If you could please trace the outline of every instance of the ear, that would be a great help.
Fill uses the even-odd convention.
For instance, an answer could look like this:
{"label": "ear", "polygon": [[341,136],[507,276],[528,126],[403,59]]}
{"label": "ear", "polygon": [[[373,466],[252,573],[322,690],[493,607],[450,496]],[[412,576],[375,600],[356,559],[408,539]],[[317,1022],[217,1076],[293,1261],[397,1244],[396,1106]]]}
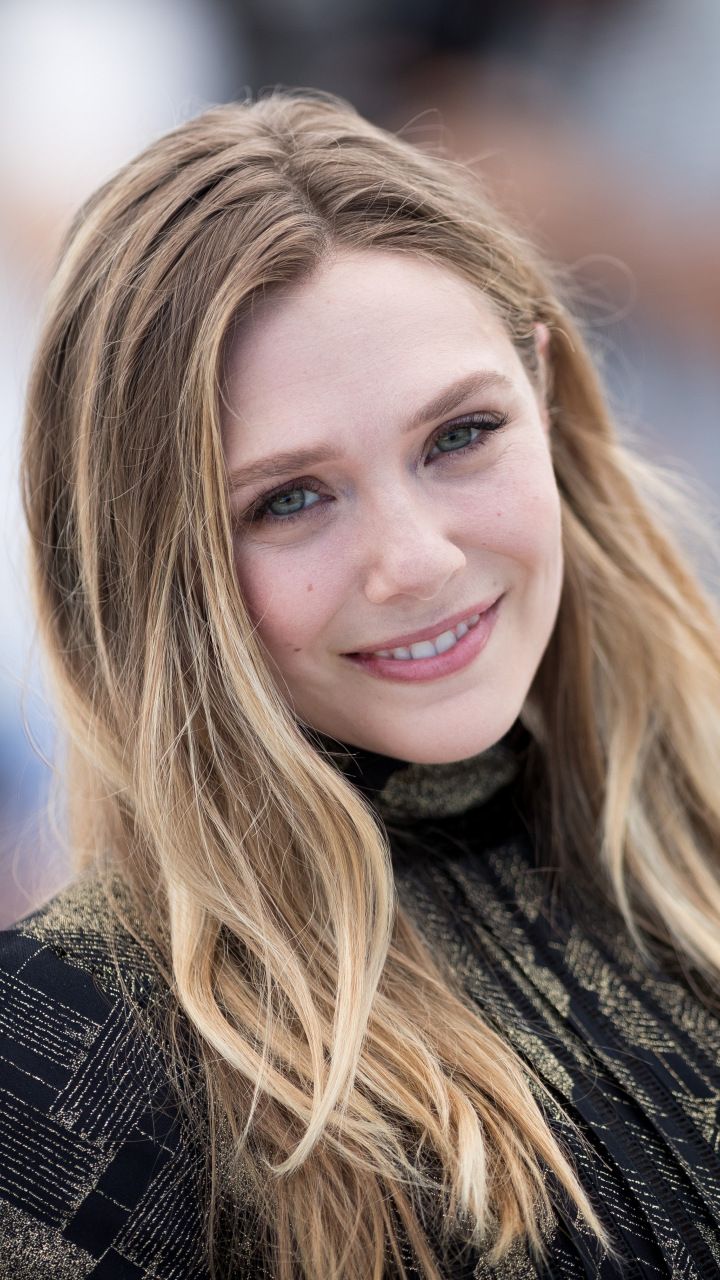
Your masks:
{"label": "ear", "polygon": [[541,408],[542,419],[546,434],[549,434],[550,426],[546,392],[549,383],[548,372],[548,365],[550,342],[550,330],[546,324],[538,321],[534,325],[535,342],[539,369],[539,396]]}
{"label": "ear", "polygon": [[544,363],[547,357],[549,351],[550,337],[550,332],[548,327],[544,322],[536,321],[534,325],[535,339],[536,347],[540,360]]}

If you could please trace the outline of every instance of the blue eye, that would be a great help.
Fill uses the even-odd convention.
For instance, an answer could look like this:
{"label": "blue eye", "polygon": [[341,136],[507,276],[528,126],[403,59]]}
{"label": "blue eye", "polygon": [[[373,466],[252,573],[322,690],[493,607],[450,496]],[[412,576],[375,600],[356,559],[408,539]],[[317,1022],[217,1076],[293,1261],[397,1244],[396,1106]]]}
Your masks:
{"label": "blue eye", "polygon": [[[318,498],[317,492],[303,485],[293,489],[285,491],[268,499],[265,504],[265,508],[274,519],[279,519],[284,523],[290,518],[316,505],[315,501],[303,506],[302,498],[304,494],[313,493]],[[273,506],[279,507],[279,511],[270,511]]]}
{"label": "blue eye", "polygon": [[[433,446],[438,448],[444,453],[453,453],[460,452],[472,447],[476,444],[484,444],[486,440],[484,433],[478,425],[470,422],[457,424],[448,430],[444,430],[434,441]],[[473,431],[480,432],[479,436],[473,437]],[[446,446],[441,442],[450,441],[450,445]]]}
{"label": "blue eye", "polygon": [[[491,433],[500,429],[508,423],[509,414],[475,414],[468,415],[449,424],[444,424],[433,437],[433,446],[437,446],[443,454],[463,454],[488,442]],[[443,446],[440,442],[444,440],[452,441],[449,448]],[[471,437],[470,432],[477,432],[477,436]]]}
{"label": "blue eye", "polygon": [[[264,524],[286,525],[302,517],[309,511],[322,508],[326,504],[321,501],[320,487],[315,480],[303,478],[276,492],[260,497],[257,502],[240,521],[247,525]],[[435,464],[439,455],[431,456],[432,449],[437,448],[440,452],[439,456],[449,461],[456,456],[464,457],[471,451],[486,444],[491,434],[507,424],[509,414],[476,413],[444,425],[433,435],[431,442],[432,448],[425,461]],[[306,503],[303,497],[308,494],[314,494],[316,500]],[[450,441],[447,446],[442,441]]]}
{"label": "blue eye", "polygon": [[439,448],[443,449],[442,443],[443,439],[453,441],[453,437],[456,442],[451,444],[451,451],[463,447],[471,442],[471,432],[479,429],[468,424],[456,427],[439,438],[435,443]]}

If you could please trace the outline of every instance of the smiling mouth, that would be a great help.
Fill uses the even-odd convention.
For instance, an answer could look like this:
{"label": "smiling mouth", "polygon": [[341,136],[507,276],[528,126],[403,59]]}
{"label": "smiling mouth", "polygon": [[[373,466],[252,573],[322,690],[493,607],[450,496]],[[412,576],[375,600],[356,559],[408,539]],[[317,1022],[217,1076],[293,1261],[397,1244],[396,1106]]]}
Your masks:
{"label": "smiling mouth", "polygon": [[410,636],[399,637],[395,645],[387,644],[361,650],[348,652],[345,656],[352,658],[368,659],[377,657],[402,661],[420,660],[439,656],[451,650],[468,632],[478,625],[480,618],[491,609],[499,597],[478,606],[473,610],[438,624],[436,629],[417,632],[414,639]]}
{"label": "smiling mouth", "polygon": [[484,650],[494,630],[497,617],[504,597],[504,592],[487,609],[470,616],[442,632],[394,649],[345,654],[346,659],[370,676],[402,684],[425,683],[453,675],[470,665]]}
{"label": "smiling mouth", "polygon": [[453,648],[468,632],[478,625],[481,614],[476,612],[452,628],[448,628],[432,638],[414,642],[408,646],[399,646],[393,649],[381,649],[348,656],[379,657],[402,661],[418,660],[439,656]]}

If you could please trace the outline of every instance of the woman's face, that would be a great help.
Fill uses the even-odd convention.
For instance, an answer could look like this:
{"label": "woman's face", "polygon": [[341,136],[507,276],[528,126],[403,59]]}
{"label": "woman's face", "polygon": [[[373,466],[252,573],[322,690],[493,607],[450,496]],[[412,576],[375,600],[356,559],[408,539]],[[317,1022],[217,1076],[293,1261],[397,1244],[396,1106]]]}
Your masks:
{"label": "woman's face", "polygon": [[[519,714],[555,624],[563,575],[560,504],[551,461],[546,413],[511,341],[484,296],[448,269],[395,251],[344,251],[300,286],[260,303],[229,349],[223,439],[235,526],[235,558],[239,584],[280,688],[302,722],[345,742],[415,762],[451,762],[478,753],[501,738]],[[396,656],[373,658],[353,656],[368,650],[396,651]],[[538,328],[540,350],[547,333]]]}

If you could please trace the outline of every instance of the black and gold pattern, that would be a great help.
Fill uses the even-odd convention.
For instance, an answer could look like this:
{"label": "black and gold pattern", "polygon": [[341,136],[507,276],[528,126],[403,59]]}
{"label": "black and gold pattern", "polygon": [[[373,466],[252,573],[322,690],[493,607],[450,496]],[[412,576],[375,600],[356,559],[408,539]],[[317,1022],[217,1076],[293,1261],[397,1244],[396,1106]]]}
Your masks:
{"label": "black and gold pattern", "polygon": [[[623,1261],[619,1267],[603,1256],[557,1197],[557,1220],[548,1229],[550,1263],[543,1279],[709,1280],[720,1273],[720,1021],[682,979],[644,965],[616,918],[600,907],[580,919],[550,892],[552,876],[537,862],[519,806],[517,733],[487,752],[457,765],[419,766],[350,748],[336,760],[389,824],[399,898],[432,944],[442,951],[485,1018],[500,1030],[548,1089],[537,1097],[570,1152],[585,1186]],[[162,1043],[152,1032],[167,996],[142,948],[123,930],[114,930],[99,886],[87,878],[1,937],[0,957],[0,1276],[37,1280],[90,1277],[94,1280],[205,1280],[203,1154],[169,1086]],[[442,1262],[448,1280],[536,1280],[540,1274],[520,1246],[502,1267],[491,1270],[478,1255]],[[243,1262],[231,1272],[236,1277],[260,1277],[249,1233]]]}
{"label": "black and gold pattern", "polygon": [[0,963],[0,1274],[20,1280],[70,1279],[129,1280],[150,1276],[181,1280],[204,1276],[199,1188],[202,1159],[185,1130],[169,1087],[160,1046],[144,1033],[133,1010],[161,998],[143,949],[123,930],[113,940],[110,916],[98,885],[90,879],[57,896],[49,905],[2,936]]}

